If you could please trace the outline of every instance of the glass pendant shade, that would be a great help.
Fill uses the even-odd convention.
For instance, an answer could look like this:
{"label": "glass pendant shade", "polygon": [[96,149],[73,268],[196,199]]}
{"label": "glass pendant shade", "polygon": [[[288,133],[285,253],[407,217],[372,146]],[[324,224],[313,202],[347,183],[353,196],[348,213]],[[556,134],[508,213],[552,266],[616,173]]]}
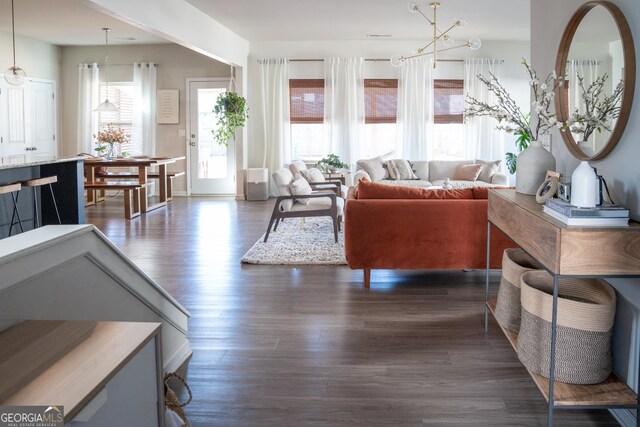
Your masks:
{"label": "glass pendant shade", "polygon": [[481,40],[476,38],[469,40],[469,42],[468,44],[470,49],[473,50],[478,50],[481,46]]}
{"label": "glass pendant shade", "polygon": [[94,111],[101,112],[115,112],[119,111],[118,107],[107,99],[103,103],[98,106]]}
{"label": "glass pendant shade", "polygon": [[390,62],[393,67],[399,67],[402,65],[403,61],[402,57],[399,55],[394,55],[390,58]]}
{"label": "glass pendant shade", "polygon": [[6,70],[4,74],[4,77],[7,83],[13,86],[19,86],[25,83],[26,76],[26,72],[21,68],[14,65]]}

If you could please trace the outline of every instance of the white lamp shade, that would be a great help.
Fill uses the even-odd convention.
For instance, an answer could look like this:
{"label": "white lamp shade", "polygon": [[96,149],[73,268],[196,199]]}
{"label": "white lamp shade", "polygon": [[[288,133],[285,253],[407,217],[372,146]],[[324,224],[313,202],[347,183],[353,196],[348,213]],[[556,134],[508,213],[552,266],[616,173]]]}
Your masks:
{"label": "white lamp shade", "polygon": [[115,112],[119,111],[118,107],[107,99],[103,103],[98,106],[94,111],[101,112]]}

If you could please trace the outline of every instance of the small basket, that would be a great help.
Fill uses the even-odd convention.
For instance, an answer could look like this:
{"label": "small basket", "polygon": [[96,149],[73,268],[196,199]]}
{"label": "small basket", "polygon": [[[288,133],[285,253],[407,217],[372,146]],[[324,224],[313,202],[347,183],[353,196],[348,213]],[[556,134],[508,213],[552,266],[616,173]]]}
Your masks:
{"label": "small basket", "polygon": [[[556,331],[555,379],[566,383],[577,384],[596,384],[608,379],[612,368],[611,339],[616,307],[616,295],[612,287],[602,280],[596,279],[560,279],[558,286],[557,324]],[[524,273],[521,280],[522,315],[517,347],[519,360],[530,370],[549,379],[550,368],[552,307],[553,301],[553,277],[542,271]]]}
{"label": "small basket", "polygon": [[504,328],[513,332],[518,333],[520,328],[521,316],[521,297],[520,282],[522,274],[534,270],[541,269],[540,264],[520,248],[513,248],[504,250],[502,265],[502,275],[496,303],[496,307],[494,315],[498,323]]}

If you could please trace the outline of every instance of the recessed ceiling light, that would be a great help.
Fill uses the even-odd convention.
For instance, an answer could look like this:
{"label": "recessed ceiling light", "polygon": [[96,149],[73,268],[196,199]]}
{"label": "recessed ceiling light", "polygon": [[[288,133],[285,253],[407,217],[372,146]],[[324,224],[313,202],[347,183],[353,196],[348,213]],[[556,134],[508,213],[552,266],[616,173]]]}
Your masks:
{"label": "recessed ceiling light", "polygon": [[390,38],[393,36],[390,34],[367,34],[367,37],[370,38]]}

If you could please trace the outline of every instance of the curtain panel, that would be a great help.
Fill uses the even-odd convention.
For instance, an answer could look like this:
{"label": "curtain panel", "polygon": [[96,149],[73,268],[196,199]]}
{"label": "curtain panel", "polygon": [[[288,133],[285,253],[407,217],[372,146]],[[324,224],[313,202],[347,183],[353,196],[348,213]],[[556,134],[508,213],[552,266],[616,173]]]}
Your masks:
{"label": "curtain panel", "polygon": [[[496,120],[490,117],[474,117],[467,120],[463,128],[463,143],[465,159],[502,160],[501,166],[502,170],[506,170],[504,159],[505,153],[504,131],[496,129]],[[473,58],[464,60],[464,86],[466,94],[490,105],[497,102],[496,96],[477,78],[478,74],[490,78],[490,72],[500,81],[501,77],[502,59]]]}
{"label": "curtain panel", "polygon": [[[291,162],[290,123],[289,92],[289,63],[287,59],[262,59],[258,61],[259,67],[259,78],[256,104],[258,109],[256,118],[261,130],[263,153],[262,167],[269,169],[270,174],[276,171]],[[270,195],[276,195],[275,186],[271,183]]]}
{"label": "curtain panel", "polygon": [[398,91],[396,157],[411,160],[431,160],[433,148],[434,95],[433,58],[414,58],[404,61],[401,67],[401,75],[399,80]]}
{"label": "curtain panel", "polygon": [[329,58],[324,60],[325,80],[324,133],[327,144],[333,154],[338,155],[343,162],[353,166],[358,160],[362,158],[365,151],[365,116],[363,58]]}
{"label": "curtain panel", "polygon": [[156,156],[156,125],[155,121],[156,101],[156,92],[157,70],[156,64],[150,63],[134,63],[133,68],[133,81],[134,89],[133,110],[134,112],[132,130],[132,147],[138,147],[142,154],[152,156]]}
{"label": "curtain panel", "polygon": [[79,75],[78,82],[78,110],[77,133],[77,153],[97,154],[94,135],[98,133],[98,113],[93,110],[99,105],[99,71],[97,63],[84,63],[78,65],[78,71]]}

